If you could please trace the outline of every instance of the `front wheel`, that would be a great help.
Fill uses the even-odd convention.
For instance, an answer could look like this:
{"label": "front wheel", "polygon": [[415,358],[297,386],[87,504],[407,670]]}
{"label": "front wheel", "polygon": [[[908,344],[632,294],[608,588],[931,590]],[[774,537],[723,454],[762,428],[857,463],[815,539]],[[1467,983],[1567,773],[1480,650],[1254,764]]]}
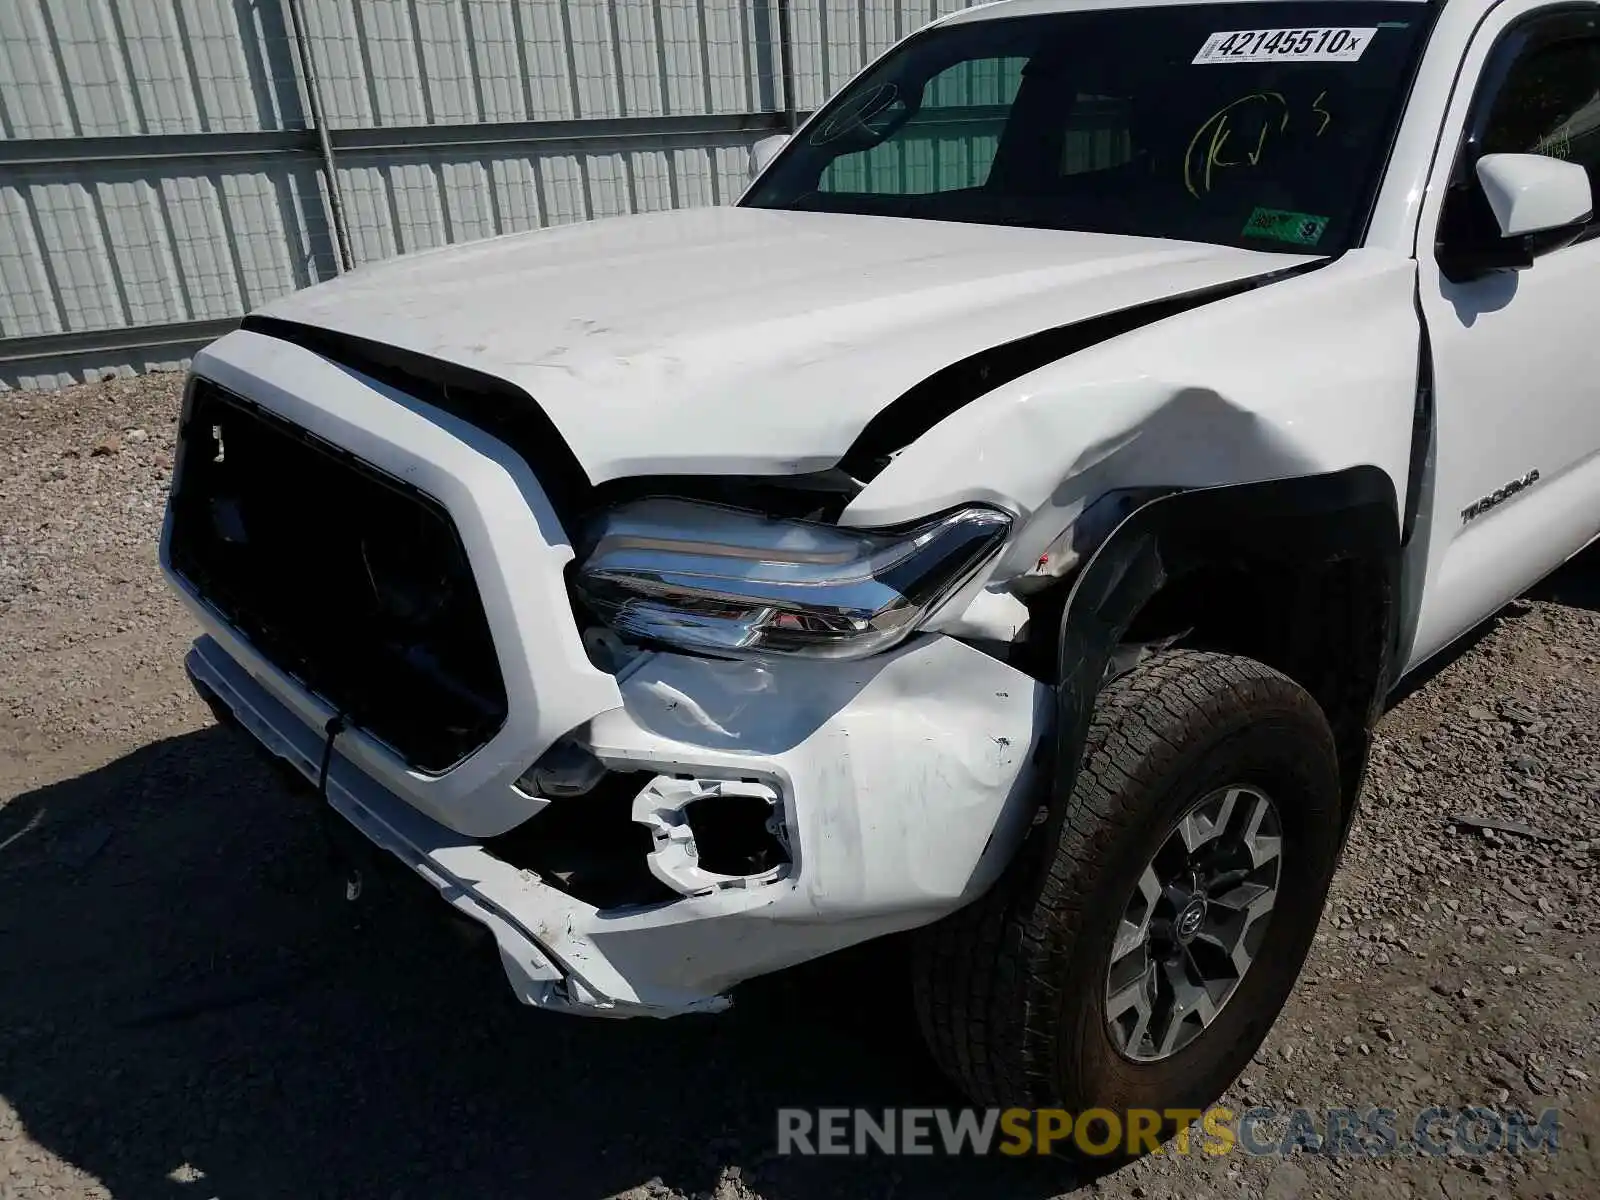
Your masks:
{"label": "front wheel", "polygon": [[913,954],[916,1004],[924,1034],[939,1065],[977,1104],[1060,1108],[1071,1112],[1198,1109],[1217,1098],[1243,1069],[1287,999],[1315,931],[1340,845],[1340,779],[1332,732],[1314,699],[1290,679],[1249,658],[1176,650],[1150,659],[1101,690],[1074,787],[987,896],[916,936]]}

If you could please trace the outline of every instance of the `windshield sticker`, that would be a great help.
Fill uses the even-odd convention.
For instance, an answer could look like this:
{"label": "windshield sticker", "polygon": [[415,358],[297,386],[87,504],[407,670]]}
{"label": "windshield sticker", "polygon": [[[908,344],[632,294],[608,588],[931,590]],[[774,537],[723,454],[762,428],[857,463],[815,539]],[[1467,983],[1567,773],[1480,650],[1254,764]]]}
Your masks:
{"label": "windshield sticker", "polygon": [[1192,65],[1222,63],[1257,63],[1277,61],[1308,62],[1357,62],[1377,31],[1376,27],[1350,28],[1319,27],[1315,28],[1274,29],[1214,32],[1210,35],[1192,61]]}
{"label": "windshield sticker", "polygon": [[1268,238],[1308,246],[1315,246],[1322,236],[1329,221],[1329,217],[1256,206],[1242,231],[1243,236]]}

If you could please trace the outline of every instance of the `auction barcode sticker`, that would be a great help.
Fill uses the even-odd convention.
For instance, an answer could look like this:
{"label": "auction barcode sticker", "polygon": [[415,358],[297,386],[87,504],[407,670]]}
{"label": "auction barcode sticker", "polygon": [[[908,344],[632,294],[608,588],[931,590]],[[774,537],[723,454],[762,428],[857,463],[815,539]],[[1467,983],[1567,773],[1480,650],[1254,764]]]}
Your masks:
{"label": "auction barcode sticker", "polygon": [[1377,31],[1376,27],[1356,28],[1305,28],[1228,31],[1211,33],[1191,64],[1256,63],[1275,61],[1296,61],[1353,62],[1358,60]]}

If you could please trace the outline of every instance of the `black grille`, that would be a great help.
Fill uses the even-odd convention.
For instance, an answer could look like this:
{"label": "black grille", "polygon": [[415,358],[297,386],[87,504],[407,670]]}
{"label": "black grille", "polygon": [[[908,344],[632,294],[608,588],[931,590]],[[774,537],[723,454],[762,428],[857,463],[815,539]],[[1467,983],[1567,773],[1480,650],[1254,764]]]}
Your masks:
{"label": "black grille", "polygon": [[482,603],[458,534],[444,509],[428,496],[343,451],[204,380],[196,380],[172,508],[170,557],[173,568],[265,657],[422,771],[443,772],[488,741],[506,720],[506,696]]}

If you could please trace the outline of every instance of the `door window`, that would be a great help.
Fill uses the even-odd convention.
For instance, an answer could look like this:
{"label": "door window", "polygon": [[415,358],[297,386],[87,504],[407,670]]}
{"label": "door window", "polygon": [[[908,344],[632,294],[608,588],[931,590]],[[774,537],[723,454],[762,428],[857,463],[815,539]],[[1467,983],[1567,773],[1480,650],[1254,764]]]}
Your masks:
{"label": "door window", "polygon": [[[1600,196],[1600,20],[1565,13],[1538,17],[1511,31],[1497,49],[1485,74],[1486,86],[1475,107],[1477,116],[1457,162],[1441,218],[1441,238],[1497,236],[1493,215],[1475,180],[1476,160],[1489,153],[1526,153],[1546,155],[1585,166],[1593,191]],[[1586,237],[1600,231],[1593,216]]]}

